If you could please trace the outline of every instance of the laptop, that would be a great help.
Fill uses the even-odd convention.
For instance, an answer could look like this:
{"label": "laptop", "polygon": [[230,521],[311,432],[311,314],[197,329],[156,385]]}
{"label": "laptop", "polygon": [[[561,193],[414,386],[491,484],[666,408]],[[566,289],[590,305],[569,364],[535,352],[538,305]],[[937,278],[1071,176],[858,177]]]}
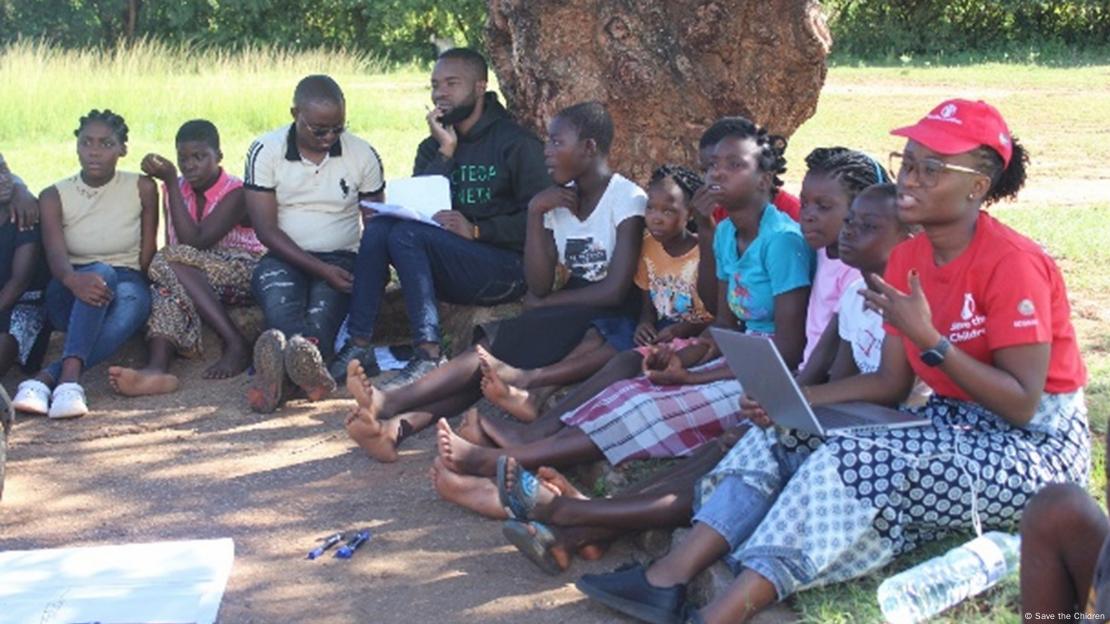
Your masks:
{"label": "laptop", "polygon": [[809,405],[770,337],[749,335],[736,331],[711,327],[712,334],[733,373],[741,383],[746,394],[759,401],[773,422],[782,427],[824,437],[848,434],[860,434],[890,429],[922,426],[930,424],[932,420],[910,413],[875,404],[860,402],[842,403],[813,407]]}

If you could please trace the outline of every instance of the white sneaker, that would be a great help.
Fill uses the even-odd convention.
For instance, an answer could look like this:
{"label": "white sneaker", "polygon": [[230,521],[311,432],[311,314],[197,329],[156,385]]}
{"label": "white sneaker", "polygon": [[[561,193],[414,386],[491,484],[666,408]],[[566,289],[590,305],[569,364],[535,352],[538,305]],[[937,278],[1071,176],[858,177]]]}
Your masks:
{"label": "white sneaker", "polygon": [[60,384],[54,389],[48,414],[49,418],[56,419],[80,417],[86,415],[89,411],[87,406],[85,392],[81,385],[70,382]]}
{"label": "white sneaker", "polygon": [[12,407],[17,411],[34,414],[43,415],[48,414],[51,391],[43,382],[33,379],[29,379],[20,383],[17,389],[17,393],[12,402]]}

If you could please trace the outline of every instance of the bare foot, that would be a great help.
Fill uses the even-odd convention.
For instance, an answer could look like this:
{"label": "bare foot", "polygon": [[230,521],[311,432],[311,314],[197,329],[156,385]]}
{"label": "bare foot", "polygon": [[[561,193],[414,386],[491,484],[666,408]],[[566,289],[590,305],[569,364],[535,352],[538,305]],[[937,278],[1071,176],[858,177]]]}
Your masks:
{"label": "bare foot", "polygon": [[507,514],[500,504],[496,484],[487,478],[459,474],[446,468],[442,460],[436,457],[429,471],[429,475],[436,491],[442,499],[451,502],[489,518],[500,520],[507,520]]}
{"label": "bare foot", "polygon": [[458,436],[444,418],[437,422],[437,446],[439,455],[447,469],[463,474],[491,477],[495,474],[497,458],[501,453],[501,449],[491,449],[475,445]]}
{"label": "bare foot", "polygon": [[243,342],[226,346],[220,358],[202,373],[202,379],[226,379],[235,377],[245,371],[251,360],[251,349],[247,343]]}
{"label": "bare foot", "polygon": [[554,468],[546,466],[541,466],[535,473],[538,479],[552,489],[559,492],[561,496],[583,500],[589,500],[589,497],[584,494],[575,486],[561,473]]}
{"label": "bare foot", "polygon": [[399,421],[395,419],[390,419],[383,422],[379,421],[370,414],[367,408],[359,406],[355,408],[347,418],[345,424],[346,429],[350,437],[366,452],[373,458],[384,463],[389,463],[397,460],[396,442],[399,434]]}
{"label": "bare foot", "polygon": [[367,408],[375,419],[379,417],[384,396],[382,392],[375,389],[361,364],[356,360],[352,360],[348,365],[347,370],[346,387],[361,408]]}
{"label": "bare foot", "polygon": [[532,428],[539,426],[526,423],[516,422],[512,420],[501,418],[481,418],[479,423],[485,435],[498,447],[507,448],[518,446],[543,438],[543,436],[536,437]]}
{"label": "bare foot", "polygon": [[496,447],[497,445],[483,430],[481,422],[482,419],[476,408],[472,407],[463,413],[462,421],[459,425],[457,433],[460,437],[467,441],[480,446],[489,447]]}
{"label": "bare foot", "polygon": [[483,375],[487,375],[487,370],[495,374],[507,384],[525,388],[529,387],[533,371],[520,369],[507,364],[491,354],[483,345],[477,345],[476,349]]}
{"label": "bare foot", "polygon": [[533,422],[539,415],[538,403],[528,391],[505,383],[494,368],[484,365],[479,365],[483,376],[480,384],[481,390],[486,399],[515,418],[523,422]]}
{"label": "bare foot", "polygon": [[174,392],[178,389],[179,381],[175,375],[156,370],[136,369],[114,366],[109,368],[109,382],[112,388],[119,394],[132,397],[165,394]]}

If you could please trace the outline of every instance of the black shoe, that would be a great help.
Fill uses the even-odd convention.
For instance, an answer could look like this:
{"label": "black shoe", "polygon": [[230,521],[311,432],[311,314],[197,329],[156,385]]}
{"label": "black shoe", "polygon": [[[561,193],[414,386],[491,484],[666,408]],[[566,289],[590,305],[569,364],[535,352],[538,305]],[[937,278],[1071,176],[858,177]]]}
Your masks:
{"label": "black shoe", "polygon": [[342,383],[346,380],[349,363],[353,360],[357,360],[363,368],[367,377],[374,377],[380,374],[380,370],[376,358],[373,345],[359,346],[352,340],[348,340],[341,350],[337,353],[328,368],[329,372],[337,383]]}
{"label": "black shoe", "polygon": [[388,390],[401,387],[412,383],[433,371],[447,361],[443,356],[432,357],[417,349],[414,357],[393,377],[379,386],[384,390]]}
{"label": "black shoe", "polygon": [[637,565],[605,574],[595,575],[585,575],[576,582],[576,587],[589,597],[615,610],[643,621],[655,624],[682,624],[685,611],[685,585],[678,585],[666,588],[653,587],[647,580],[644,567]]}

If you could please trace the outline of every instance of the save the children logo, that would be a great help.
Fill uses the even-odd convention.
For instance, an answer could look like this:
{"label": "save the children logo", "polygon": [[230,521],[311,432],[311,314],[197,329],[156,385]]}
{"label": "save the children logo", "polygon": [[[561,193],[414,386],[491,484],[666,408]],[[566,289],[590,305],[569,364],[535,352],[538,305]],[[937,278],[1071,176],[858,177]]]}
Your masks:
{"label": "save the children logo", "polygon": [[960,313],[960,320],[951,323],[948,334],[948,339],[953,343],[965,342],[983,336],[986,332],[985,322],[986,318],[983,314],[978,314],[975,299],[971,293],[965,293]]}
{"label": "save the children logo", "polygon": [[970,293],[965,293],[963,306],[961,310],[961,318],[965,321],[969,321],[975,313],[975,303],[974,299]]}

